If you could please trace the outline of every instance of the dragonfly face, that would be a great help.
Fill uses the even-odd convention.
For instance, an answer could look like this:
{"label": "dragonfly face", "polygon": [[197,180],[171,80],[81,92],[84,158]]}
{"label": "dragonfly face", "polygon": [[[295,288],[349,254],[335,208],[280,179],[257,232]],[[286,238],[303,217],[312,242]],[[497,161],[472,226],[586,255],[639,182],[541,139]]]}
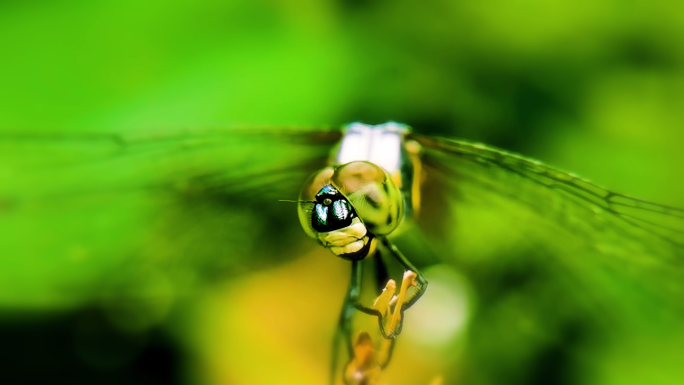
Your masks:
{"label": "dragonfly face", "polygon": [[376,245],[375,237],[389,234],[398,227],[403,217],[403,201],[401,193],[385,170],[375,164],[364,161],[355,161],[336,167],[328,167],[314,174],[304,186],[300,195],[299,216],[303,228],[310,237],[317,239],[339,257],[351,260],[359,260],[373,254]]}
{"label": "dragonfly face", "polygon": [[376,127],[354,122],[347,126],[342,139],[332,155],[333,165],[317,172],[305,183],[300,195],[299,216],[301,224],[307,235],[318,240],[335,254],[348,260],[359,260],[373,254],[376,246],[375,237],[388,235],[398,227],[406,211],[410,212],[411,204],[413,169],[404,146],[404,139],[409,129],[405,126],[390,122]]}

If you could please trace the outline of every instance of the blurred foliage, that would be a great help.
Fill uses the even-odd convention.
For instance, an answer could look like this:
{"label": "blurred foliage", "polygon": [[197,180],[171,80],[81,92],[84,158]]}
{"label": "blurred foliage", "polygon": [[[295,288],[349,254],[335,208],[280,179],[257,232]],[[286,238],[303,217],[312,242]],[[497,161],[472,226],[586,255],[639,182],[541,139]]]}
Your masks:
{"label": "blurred foliage", "polygon": [[[321,384],[327,376],[329,344],[348,278],[348,265],[305,239],[292,206],[276,199],[294,199],[308,174],[323,164],[335,136],[324,133],[313,139],[281,134],[281,126],[338,127],[343,123],[401,121],[423,134],[461,137],[522,153],[587,177],[614,190],[684,208],[684,182],[681,175],[684,108],[684,12],[676,1],[485,2],[343,1],[23,1],[0,2],[0,297],[1,333],[6,341],[1,383],[94,383]],[[609,259],[570,229],[553,207],[514,202],[484,186],[466,182],[456,195],[449,195],[452,180],[426,179],[426,199],[435,198],[418,223],[396,238],[405,254],[428,272],[435,297],[408,313],[405,330],[387,374],[389,385],[426,383],[443,374],[445,384],[585,384],[679,384],[684,330],[681,325],[679,265],[646,258]],[[428,337],[435,324],[427,315],[453,316],[460,312],[441,344]],[[263,136],[222,128],[235,125],[274,127]],[[620,249],[619,239],[606,247]]]}

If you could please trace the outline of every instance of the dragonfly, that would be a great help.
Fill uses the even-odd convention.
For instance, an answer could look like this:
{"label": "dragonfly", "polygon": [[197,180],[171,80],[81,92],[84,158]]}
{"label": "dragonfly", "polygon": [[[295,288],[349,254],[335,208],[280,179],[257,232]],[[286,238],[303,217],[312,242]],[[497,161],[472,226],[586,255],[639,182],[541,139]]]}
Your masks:
{"label": "dragonfly", "polygon": [[[378,231],[375,246],[381,255],[393,257],[407,271],[441,263],[452,264],[471,277],[489,310],[511,315],[495,299],[513,291],[527,292],[530,303],[546,301],[542,293],[562,293],[565,302],[592,314],[610,312],[590,311],[606,304],[618,314],[632,301],[681,314],[684,243],[684,210],[612,192],[575,175],[525,157],[478,143],[421,135],[400,124],[389,124],[367,130],[389,133],[396,166],[383,165],[384,160],[346,150],[364,148],[352,134],[358,125],[349,125],[346,132],[338,129],[275,128],[229,128],[107,133],[0,133],[0,254],[4,256],[0,282],[0,306],[6,309],[69,309],[170,283],[175,293],[190,289],[199,282],[217,282],[239,273],[271,265],[316,246],[302,242],[301,225],[310,223],[316,205],[341,199],[332,189],[317,197],[323,186],[305,182],[332,164],[338,167],[360,159],[379,165],[388,184],[397,187],[390,200],[403,202],[404,212],[391,217],[390,231]],[[135,309],[143,322],[158,323],[162,312],[146,303]],[[421,277],[404,310],[417,302],[430,277]],[[355,295],[347,294],[341,318],[344,329],[355,302]],[[492,327],[496,315],[472,327],[486,328],[492,336],[512,335]],[[300,195],[303,183],[314,188],[304,188],[295,216],[293,208],[278,201]],[[380,316],[379,331],[396,338],[402,327],[391,330]],[[410,263],[393,243],[418,235],[418,241],[401,246]],[[365,224],[364,212],[346,195],[360,221]],[[563,280],[578,291],[558,289],[555,285]],[[353,262],[355,278],[361,273],[361,261]],[[377,316],[379,310],[359,305],[360,309]],[[549,325],[560,325],[561,315],[547,320]],[[319,214],[322,231],[332,228]],[[546,289],[526,291],[529,282]],[[475,351],[492,352],[483,346],[474,346]],[[387,206],[379,205],[379,212],[386,213]],[[370,239],[363,246],[374,247]]]}
{"label": "dragonfly", "polygon": [[[416,175],[420,168],[417,143],[405,141],[408,127],[391,122],[383,125],[371,126],[358,123],[348,125],[344,130],[344,136],[334,154],[333,164],[313,174],[303,187],[298,203],[298,212],[302,228],[312,238],[316,239],[338,257],[351,261],[351,281],[342,309],[339,322],[339,336],[348,343],[349,358],[355,357],[351,328],[351,321],[354,309],[378,318],[379,330],[385,339],[394,340],[401,331],[403,323],[403,313],[418,301],[427,288],[427,280],[387,237],[399,227],[405,217],[418,210],[420,203],[420,174]],[[381,258],[377,256],[377,286],[385,288],[383,293],[372,307],[365,306],[359,301],[360,296],[363,266],[360,262],[364,259],[380,253],[390,254],[405,269],[406,277],[402,282],[402,289],[395,297],[396,281],[387,279],[387,270]],[[370,381],[360,367],[350,369],[350,377],[356,377],[355,384]],[[378,365],[380,370],[389,363],[391,343],[386,345],[386,352]],[[340,340],[336,337],[333,346],[333,364],[331,373],[335,373],[337,345]]]}

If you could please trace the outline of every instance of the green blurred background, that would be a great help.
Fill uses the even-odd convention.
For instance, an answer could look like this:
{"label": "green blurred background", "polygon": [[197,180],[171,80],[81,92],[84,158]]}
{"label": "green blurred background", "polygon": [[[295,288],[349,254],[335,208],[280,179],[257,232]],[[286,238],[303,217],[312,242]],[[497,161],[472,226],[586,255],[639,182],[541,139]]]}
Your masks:
{"label": "green blurred background", "polygon": [[[684,11],[676,1],[430,1],[146,1],[8,1],[0,2],[0,129],[4,133],[76,134],[110,132],[128,135],[237,125],[335,127],[354,121],[380,123],[391,120],[410,124],[418,133],[462,138],[504,148],[574,172],[619,192],[684,207],[684,181],[681,177],[684,106]],[[130,259],[84,257],[77,246],[63,262],[44,250],[25,255],[16,244],[3,248],[0,373],[1,383],[134,384],[322,384],[326,380],[331,336],[346,284],[348,266],[304,239],[292,207],[266,206],[292,215],[276,225],[283,232],[276,241],[289,241],[287,255],[277,255],[278,245],[262,246],[273,230],[257,223],[259,212],[249,200],[226,220],[212,219],[212,206],[162,206],[168,216],[156,221],[145,199],[132,198],[121,218],[95,208],[79,217],[33,205],[30,213],[7,211],[2,224],[4,245],[41,239],[42,230],[95,217],[109,231],[93,244]],[[678,366],[684,332],[675,316],[648,313],[659,307],[647,297],[644,306],[613,312],[568,298],[587,289],[554,281],[564,274],[531,256],[524,264],[491,264],[498,252],[527,256],[536,244],[519,247],[508,237],[498,245],[478,248],[465,261],[439,264],[427,257],[417,260],[430,274],[434,294],[405,326],[407,330],[388,373],[388,384],[426,384],[441,374],[445,384],[677,384],[684,374]],[[188,233],[174,228],[190,216],[237,232],[245,250],[222,264],[202,263],[199,274],[184,267],[161,268],[148,258],[142,268],[129,266],[141,250],[164,248],[159,236],[140,237],[140,230],[162,227],[169,245],[180,242],[168,234]],[[3,177],[3,195],[28,196],[17,176]],[[630,284],[609,286],[627,304],[638,294]],[[48,291],[71,285],[79,293],[68,299]],[[446,319],[438,337],[428,335],[436,326],[423,318]],[[492,243],[488,237],[471,232],[467,244]],[[19,163],[20,150],[9,143],[4,149],[18,152],[2,159]],[[230,146],[255,150],[260,144],[246,140]],[[632,316],[623,328],[612,326],[624,313]],[[420,253],[420,241],[407,240],[405,248]],[[42,183],[34,179],[22,185],[26,190]],[[209,242],[201,255],[217,252]],[[65,179],[56,177],[50,182],[59,187]],[[119,223],[135,223],[137,227],[114,227]]]}

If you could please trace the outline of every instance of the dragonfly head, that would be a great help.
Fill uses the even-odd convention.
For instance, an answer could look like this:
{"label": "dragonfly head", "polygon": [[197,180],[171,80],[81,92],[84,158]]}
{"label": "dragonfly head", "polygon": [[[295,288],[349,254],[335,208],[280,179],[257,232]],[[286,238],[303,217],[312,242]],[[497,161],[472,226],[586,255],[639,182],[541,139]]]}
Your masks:
{"label": "dragonfly head", "polygon": [[345,259],[356,260],[362,259],[374,253],[377,236],[385,236],[397,228],[403,217],[403,199],[400,191],[394,184],[389,174],[382,168],[372,163],[364,161],[356,161],[335,167],[328,167],[317,172],[305,183],[300,195],[299,214],[300,222],[307,235],[318,240],[335,254]]}

